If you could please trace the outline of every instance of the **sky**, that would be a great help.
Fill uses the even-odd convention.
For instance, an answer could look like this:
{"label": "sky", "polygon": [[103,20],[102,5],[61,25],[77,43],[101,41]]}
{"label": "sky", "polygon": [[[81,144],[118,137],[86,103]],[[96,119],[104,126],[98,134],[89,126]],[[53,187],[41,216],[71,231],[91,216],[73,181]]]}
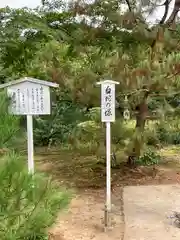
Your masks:
{"label": "sky", "polygon": [[36,5],[40,5],[41,1],[42,0],[0,0],[0,8],[2,8],[8,6],[12,8],[18,8],[27,7],[34,8],[38,6]]}
{"label": "sky", "polygon": [[[8,6],[12,8],[20,8],[25,7],[34,8],[41,4],[41,0],[0,0],[0,8],[2,8]],[[149,17],[147,19],[149,22],[154,23],[162,18],[162,16],[164,12],[164,7],[158,7],[156,11]],[[170,9],[168,16],[170,15],[174,4],[175,0],[171,0]]]}

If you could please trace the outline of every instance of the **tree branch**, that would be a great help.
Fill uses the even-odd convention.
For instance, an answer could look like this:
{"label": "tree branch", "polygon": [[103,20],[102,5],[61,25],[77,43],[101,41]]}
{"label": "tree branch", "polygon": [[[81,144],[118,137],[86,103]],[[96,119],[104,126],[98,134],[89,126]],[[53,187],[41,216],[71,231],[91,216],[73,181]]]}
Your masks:
{"label": "tree branch", "polygon": [[171,0],[165,0],[164,4],[162,4],[166,7],[165,8],[164,14],[160,22],[160,24],[164,24],[165,20],[166,20],[169,9],[169,5]]}
{"label": "tree branch", "polygon": [[132,8],[130,3],[129,0],[125,0],[128,6],[130,12],[132,12]]}
{"label": "tree branch", "polygon": [[175,2],[173,10],[170,16],[166,22],[166,24],[170,25],[173,24],[180,9],[180,0],[175,0]]}

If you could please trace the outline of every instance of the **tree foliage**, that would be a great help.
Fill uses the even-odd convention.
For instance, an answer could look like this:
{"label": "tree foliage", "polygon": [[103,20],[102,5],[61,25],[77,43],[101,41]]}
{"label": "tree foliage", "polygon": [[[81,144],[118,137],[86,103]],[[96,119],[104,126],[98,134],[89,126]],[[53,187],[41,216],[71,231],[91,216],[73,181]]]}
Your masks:
{"label": "tree foliage", "polygon": [[[0,52],[1,82],[22,76],[31,76],[42,79],[54,81],[60,84],[59,90],[55,92],[56,105],[50,118],[36,119],[38,129],[36,129],[37,143],[41,141],[39,137],[43,136],[42,142],[47,144],[51,141],[56,142],[73,140],[69,136],[70,129],[78,128],[80,122],[88,121],[87,116],[89,109],[99,107],[99,89],[95,87],[95,83],[101,79],[110,78],[120,83],[117,89],[117,111],[118,121],[122,122],[122,113],[127,106],[130,110],[132,118],[136,120],[136,128],[130,145],[128,162],[132,164],[141,154],[142,144],[145,140],[145,127],[147,118],[153,117],[155,112],[156,118],[166,116],[179,105],[178,100],[173,102],[174,96],[178,96],[180,90],[179,82],[180,64],[179,66],[180,55],[178,51],[179,47],[179,38],[180,32],[177,15],[180,7],[179,0],[175,0],[173,7],[171,1],[137,1],[122,0],[104,1],[100,0],[92,1],[67,1],[55,0],[51,1],[43,1],[41,6],[34,10],[26,9],[13,9],[7,8],[1,9],[0,16],[1,21],[0,25],[1,31],[0,39],[1,43]],[[158,23],[150,24],[147,16],[152,15],[160,6],[164,12]],[[170,7],[173,12],[167,18]],[[128,106],[124,101],[126,96],[128,100]],[[67,115],[70,110],[72,115]]]}

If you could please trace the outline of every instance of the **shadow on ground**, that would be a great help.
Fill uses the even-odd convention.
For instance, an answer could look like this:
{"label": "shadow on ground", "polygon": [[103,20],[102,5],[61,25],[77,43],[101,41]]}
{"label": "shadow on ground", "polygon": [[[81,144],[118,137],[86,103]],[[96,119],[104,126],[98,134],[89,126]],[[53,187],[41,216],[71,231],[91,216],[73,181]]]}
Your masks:
{"label": "shadow on ground", "polygon": [[[91,188],[95,189],[100,188],[104,188],[106,183],[105,178],[106,174],[106,170],[105,166],[102,162],[98,162],[96,156],[80,156],[79,154],[71,153],[64,151],[60,151],[56,149],[52,150],[42,149],[36,149],[36,161],[37,167],[41,170],[46,172],[52,176],[56,180],[60,182],[60,183],[69,187],[84,188]],[[112,169],[112,187],[116,186],[133,185],[156,184],[166,184],[170,183],[179,182],[180,177],[179,172],[180,172],[179,163],[172,158],[174,157],[167,154],[167,159],[164,150],[163,155],[164,161],[158,166],[143,166],[132,169],[126,166],[124,162],[121,162],[118,167]]]}

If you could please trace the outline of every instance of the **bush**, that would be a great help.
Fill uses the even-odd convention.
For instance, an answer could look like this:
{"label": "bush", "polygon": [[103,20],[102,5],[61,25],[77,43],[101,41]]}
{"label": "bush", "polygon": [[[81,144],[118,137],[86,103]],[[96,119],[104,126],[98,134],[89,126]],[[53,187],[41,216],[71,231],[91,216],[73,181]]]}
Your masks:
{"label": "bush", "polygon": [[157,130],[158,138],[162,144],[163,143],[171,144],[172,139],[171,137],[171,133],[169,125],[166,123],[167,124],[163,123],[160,123],[162,124],[158,123],[156,128]]}
{"label": "bush", "polygon": [[172,144],[176,145],[180,144],[180,131],[179,133],[180,130],[179,130],[175,132],[174,132],[171,137],[172,139]]}
{"label": "bush", "polygon": [[91,108],[87,114],[85,114],[85,121],[82,121],[76,125],[76,126],[69,137],[69,143],[73,146],[73,150],[77,150],[81,152],[81,154],[96,154],[100,146],[104,141],[105,137],[105,129],[100,120],[100,109],[101,108],[97,107],[95,108]]}
{"label": "bush", "polygon": [[142,156],[139,156],[141,157],[137,160],[137,164],[140,165],[144,165],[148,166],[156,164],[158,164],[161,158],[159,154],[158,155],[156,151],[155,150],[155,149],[148,148],[147,150],[146,148],[146,150]]}
{"label": "bush", "polygon": [[60,209],[66,207],[69,201],[69,193],[62,191],[50,180],[40,175],[35,175],[33,177],[27,173],[24,165],[23,158],[13,153],[11,153],[2,157],[0,164],[0,186],[1,184],[0,193],[0,240],[43,240],[48,239],[47,228],[53,224]]}
{"label": "bush", "polygon": [[77,124],[84,120],[84,114],[81,108],[70,102],[66,101],[62,101],[58,102],[55,108],[53,108],[52,114],[48,116],[35,118],[34,123],[34,141],[35,145],[42,146],[47,146],[50,144],[67,143],[68,141],[69,135],[71,135],[73,131]]}
{"label": "bush", "polygon": [[180,144],[180,121],[178,119],[174,119],[174,120],[165,121],[162,123],[157,124],[157,127],[156,127],[159,140],[160,140],[160,142],[167,144]]}
{"label": "bush", "polygon": [[114,144],[118,144],[124,146],[126,141],[128,142],[131,139],[134,132],[135,126],[135,121],[130,120],[128,121],[127,122],[122,119],[117,119],[112,125],[112,143]]}
{"label": "bush", "polygon": [[148,145],[155,146],[160,143],[159,138],[156,127],[156,123],[157,123],[156,121],[152,121],[148,120],[147,123],[145,131],[145,137],[147,146]]}
{"label": "bush", "polygon": [[0,92],[0,113],[1,111],[0,118],[0,148],[9,147],[17,136],[17,132],[18,134],[20,130],[20,118],[16,116],[10,115],[7,110],[8,108],[8,100],[4,92]]}

